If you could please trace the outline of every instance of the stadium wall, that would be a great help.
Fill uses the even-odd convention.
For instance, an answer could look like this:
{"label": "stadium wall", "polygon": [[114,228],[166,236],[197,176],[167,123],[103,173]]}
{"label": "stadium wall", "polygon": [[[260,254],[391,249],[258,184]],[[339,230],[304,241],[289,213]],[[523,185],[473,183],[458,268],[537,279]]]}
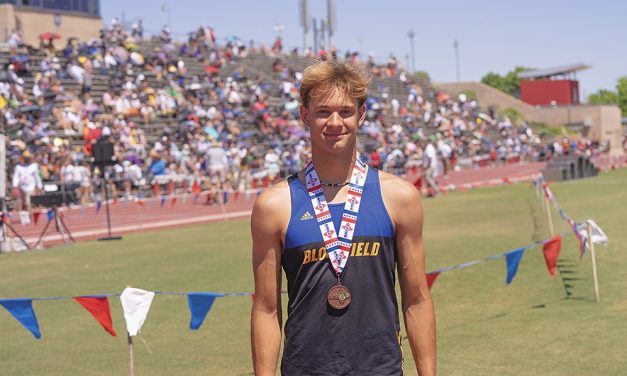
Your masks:
{"label": "stadium wall", "polygon": [[[0,19],[1,31],[4,41],[14,29],[21,31],[22,36],[24,43],[37,47],[39,46],[39,35],[45,32],[56,32],[60,34],[64,40],[70,37],[74,37],[85,41],[98,36],[102,26],[102,18],[85,14],[57,11],[50,11],[42,9],[35,9],[16,6],[9,4],[0,4]],[[57,29],[54,22],[55,14],[60,15],[61,23]],[[55,46],[59,48],[65,45],[65,42],[60,42],[56,41]]]}

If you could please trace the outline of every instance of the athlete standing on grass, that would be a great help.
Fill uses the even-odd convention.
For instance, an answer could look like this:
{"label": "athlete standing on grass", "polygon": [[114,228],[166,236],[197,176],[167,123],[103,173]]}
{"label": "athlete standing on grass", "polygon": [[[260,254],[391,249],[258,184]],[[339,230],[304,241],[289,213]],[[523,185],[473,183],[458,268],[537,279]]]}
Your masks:
{"label": "athlete standing on grass", "polygon": [[334,62],[320,62],[306,69],[300,90],[301,101],[300,116],[311,132],[312,161],[305,169],[260,195],[254,206],[252,216],[253,262],[255,293],[251,321],[252,356],[256,376],[275,375],[282,336],[281,267],[285,270],[289,299],[281,371],[282,375],[403,375],[400,327],[395,287],[395,266],[398,272],[405,326],[418,372],[422,376],[434,375],[436,366],[435,325],[434,309],[425,277],[422,229],[423,218],[419,193],[412,184],[392,175],[369,168],[358,159],[356,146],[357,132],[365,118],[368,78],[360,67]]}

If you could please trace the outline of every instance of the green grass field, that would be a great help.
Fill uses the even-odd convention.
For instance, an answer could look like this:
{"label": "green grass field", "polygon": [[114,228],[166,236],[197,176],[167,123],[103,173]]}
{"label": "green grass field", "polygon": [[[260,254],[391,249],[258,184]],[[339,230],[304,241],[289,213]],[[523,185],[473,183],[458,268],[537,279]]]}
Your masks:
{"label": "green grass field", "polygon": [[[438,331],[438,366],[440,375],[624,375],[627,371],[627,282],[624,271],[627,264],[627,172],[626,168],[587,180],[552,185],[560,205],[576,220],[595,219],[611,239],[608,247],[596,246],[602,303],[594,304],[590,257],[579,263],[577,241],[571,234],[564,238],[557,276],[550,280],[540,247],[525,253],[515,280],[506,287],[504,258],[441,274],[432,291],[436,307]],[[129,235],[120,242],[88,242],[41,251],[0,255],[0,297],[37,297],[121,292],[126,285],[157,291],[252,291],[249,221],[233,221],[186,228]],[[498,254],[548,237],[546,216],[528,183],[456,193],[424,201],[427,266],[430,270]],[[218,299],[198,332],[188,331],[189,313],[184,296],[157,295],[142,331],[150,350],[138,338],[135,348],[135,375],[252,375],[249,345],[249,316],[251,305],[250,297],[227,297]],[[113,322],[120,337],[110,337],[85,309],[72,300],[33,302],[44,338],[38,342],[5,310],[0,308],[0,375],[126,375],[127,350],[124,319],[118,297],[110,298]],[[404,345],[408,374],[416,374],[408,345]],[[553,211],[556,233],[569,229]]]}

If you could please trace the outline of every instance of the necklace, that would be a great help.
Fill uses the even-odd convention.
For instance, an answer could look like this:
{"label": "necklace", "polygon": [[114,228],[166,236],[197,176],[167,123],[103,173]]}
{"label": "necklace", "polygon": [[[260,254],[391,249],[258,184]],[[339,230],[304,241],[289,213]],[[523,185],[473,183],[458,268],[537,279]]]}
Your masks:
{"label": "necklace", "polygon": [[348,181],[341,183],[331,183],[325,182],[321,180],[320,179],[320,184],[324,186],[331,187],[342,187],[347,185],[351,182],[349,181]]}

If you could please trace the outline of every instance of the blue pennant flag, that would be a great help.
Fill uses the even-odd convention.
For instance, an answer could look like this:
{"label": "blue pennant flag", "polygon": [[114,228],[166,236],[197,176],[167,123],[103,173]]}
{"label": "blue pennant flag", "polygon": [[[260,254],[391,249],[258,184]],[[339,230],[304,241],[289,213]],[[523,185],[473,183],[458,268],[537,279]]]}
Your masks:
{"label": "blue pennant flag", "polygon": [[54,211],[53,209],[49,209],[47,212],[47,219],[48,221],[52,221],[54,217]]}
{"label": "blue pennant flag", "polygon": [[216,297],[223,297],[223,295],[218,293],[188,293],[188,303],[191,314],[190,324],[189,326],[191,330],[198,330],[202,324]]}
{"label": "blue pennant flag", "polygon": [[96,213],[100,213],[99,212],[102,206],[102,201],[100,200],[97,201]]}
{"label": "blue pennant flag", "polygon": [[507,271],[507,277],[506,282],[508,286],[511,283],[516,274],[522,257],[525,250],[525,248],[519,248],[519,249],[506,253]]}
{"label": "blue pennant flag", "polygon": [[26,329],[30,331],[36,339],[40,339],[41,335],[38,322],[32,307],[32,299],[9,299],[5,300],[0,300],[0,304],[23,325]]}
{"label": "blue pennant flag", "polygon": [[226,204],[228,200],[228,195],[226,191],[224,191],[223,194],[223,203]]}
{"label": "blue pennant flag", "polygon": [[164,206],[166,202],[166,196],[162,196],[160,203],[160,206],[163,207],[164,207]]}

